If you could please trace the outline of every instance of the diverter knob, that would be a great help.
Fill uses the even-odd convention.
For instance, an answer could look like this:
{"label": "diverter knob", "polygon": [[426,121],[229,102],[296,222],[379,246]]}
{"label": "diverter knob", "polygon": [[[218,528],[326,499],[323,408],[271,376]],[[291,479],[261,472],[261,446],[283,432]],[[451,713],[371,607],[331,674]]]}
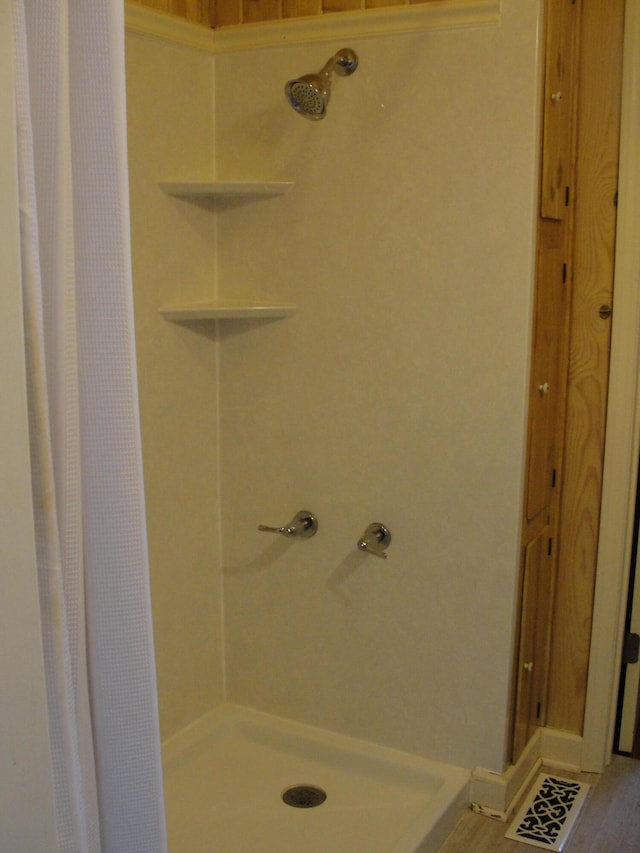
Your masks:
{"label": "diverter knob", "polygon": [[357,544],[358,549],[377,556],[383,558],[387,557],[385,550],[389,545],[391,541],[391,532],[381,523],[377,522],[369,525],[366,529],[362,537]]}

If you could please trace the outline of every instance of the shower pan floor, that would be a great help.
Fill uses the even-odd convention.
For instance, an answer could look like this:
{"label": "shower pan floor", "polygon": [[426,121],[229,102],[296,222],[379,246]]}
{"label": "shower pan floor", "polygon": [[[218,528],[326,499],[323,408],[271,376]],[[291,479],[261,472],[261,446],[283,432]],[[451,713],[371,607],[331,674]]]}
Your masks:
{"label": "shower pan floor", "polygon": [[[436,853],[468,802],[469,772],[237,706],[223,705],[163,744],[165,796],[170,853],[361,853]],[[322,804],[309,808],[295,808],[282,801],[283,791],[297,785],[321,788],[328,795]]]}

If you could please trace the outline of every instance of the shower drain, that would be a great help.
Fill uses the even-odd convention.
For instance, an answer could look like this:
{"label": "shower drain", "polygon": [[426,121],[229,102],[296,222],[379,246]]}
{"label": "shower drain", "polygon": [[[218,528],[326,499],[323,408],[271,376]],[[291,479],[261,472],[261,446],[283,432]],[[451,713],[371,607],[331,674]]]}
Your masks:
{"label": "shower drain", "polygon": [[297,808],[312,808],[321,805],[327,798],[325,791],[318,787],[313,785],[295,785],[284,790],[282,794],[282,799],[285,804]]}

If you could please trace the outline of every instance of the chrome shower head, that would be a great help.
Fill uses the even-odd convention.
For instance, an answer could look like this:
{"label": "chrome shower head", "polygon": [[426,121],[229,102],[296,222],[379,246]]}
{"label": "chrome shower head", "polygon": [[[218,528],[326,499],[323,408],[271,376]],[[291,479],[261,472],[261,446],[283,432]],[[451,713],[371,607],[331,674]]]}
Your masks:
{"label": "chrome shower head", "polygon": [[291,106],[301,115],[311,120],[319,120],[325,117],[330,96],[331,76],[334,71],[340,76],[349,76],[356,70],[358,63],[358,57],[352,49],[344,48],[337,52],[325,65],[319,73],[305,75],[297,79],[288,81],[285,87],[285,94]]}

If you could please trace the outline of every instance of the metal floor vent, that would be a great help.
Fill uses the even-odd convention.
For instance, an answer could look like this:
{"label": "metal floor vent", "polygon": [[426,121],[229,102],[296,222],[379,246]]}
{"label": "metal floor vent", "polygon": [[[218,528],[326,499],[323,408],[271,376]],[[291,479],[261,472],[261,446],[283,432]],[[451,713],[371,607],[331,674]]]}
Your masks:
{"label": "metal floor vent", "polygon": [[326,800],[327,796],[324,790],[316,786],[307,784],[292,786],[284,790],[282,794],[282,799],[284,803],[292,807],[305,809],[319,806]]}
{"label": "metal floor vent", "polygon": [[541,773],[504,837],[529,845],[553,851],[562,851],[571,831],[575,825],[589,790],[588,784],[544,774]]}

